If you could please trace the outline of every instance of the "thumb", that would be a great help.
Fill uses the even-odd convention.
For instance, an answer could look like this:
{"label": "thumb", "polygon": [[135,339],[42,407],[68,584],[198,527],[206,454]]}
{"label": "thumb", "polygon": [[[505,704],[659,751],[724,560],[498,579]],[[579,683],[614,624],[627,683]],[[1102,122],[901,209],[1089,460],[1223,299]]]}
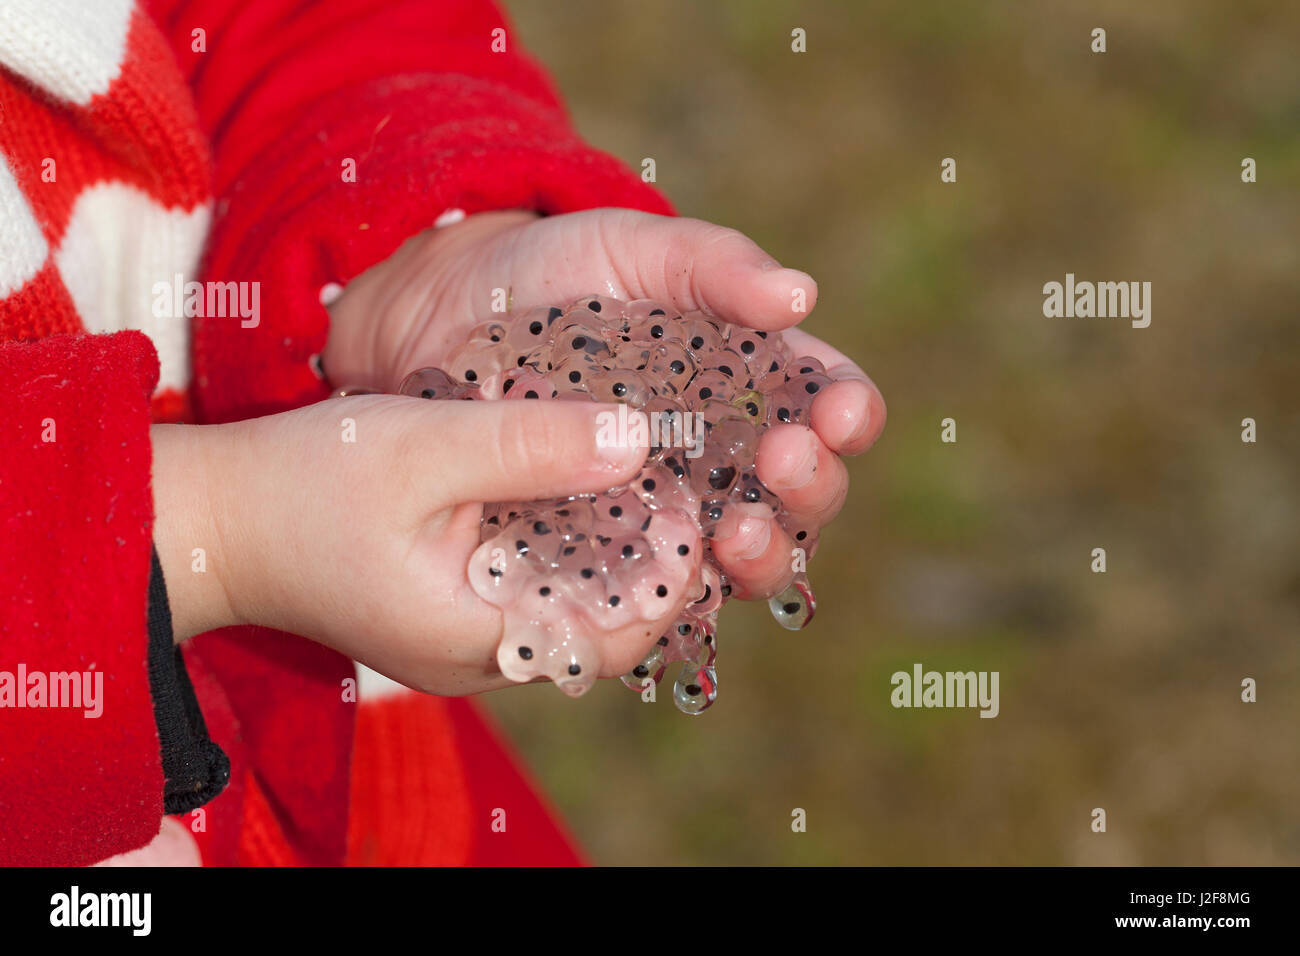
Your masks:
{"label": "thumb", "polygon": [[648,428],[628,426],[643,413],[617,405],[570,401],[503,400],[423,402],[438,419],[428,445],[428,467],[455,503],[527,500],[601,491],[630,481],[643,465],[647,451]]}

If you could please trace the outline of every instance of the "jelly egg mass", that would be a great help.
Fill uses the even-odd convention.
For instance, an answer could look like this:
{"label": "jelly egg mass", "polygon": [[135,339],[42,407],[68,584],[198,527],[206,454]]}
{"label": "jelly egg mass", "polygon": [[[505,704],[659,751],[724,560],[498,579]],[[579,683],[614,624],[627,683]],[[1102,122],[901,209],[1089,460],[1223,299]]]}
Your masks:
{"label": "jelly egg mass", "polygon": [[[562,308],[537,308],[481,324],[440,368],[424,368],[407,375],[399,392],[424,399],[534,400],[589,400],[618,403],[644,414],[609,423],[614,436],[632,419],[648,428],[650,447],[644,467],[630,484],[595,495],[486,505],[479,546],[470,560],[469,579],[476,593],[503,612],[506,628],[496,656],[502,673],[518,683],[546,676],[572,697],[584,693],[603,671],[602,641],[612,632],[672,619],[643,660],[621,679],[636,692],[660,681],[669,665],[681,663],[671,695],[678,709],[698,715],[716,700],[717,615],[732,591],[711,550],[711,540],[729,536],[746,516],[776,518],[806,555],[814,544],[817,529],[799,526],[755,474],[755,453],[763,430],[780,423],[807,424],[814,395],[831,381],[819,360],[793,356],[778,334],[756,331],[697,312],[684,314],[650,300],[622,301],[593,294]],[[815,598],[802,572],[768,603],[775,619],[787,629],[802,629],[815,613]]]}

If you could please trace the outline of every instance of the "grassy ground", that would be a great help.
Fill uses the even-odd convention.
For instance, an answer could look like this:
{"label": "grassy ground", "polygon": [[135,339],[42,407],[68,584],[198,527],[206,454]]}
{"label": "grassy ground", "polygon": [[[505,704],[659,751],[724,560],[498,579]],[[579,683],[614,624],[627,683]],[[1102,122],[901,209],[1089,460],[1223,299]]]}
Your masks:
{"label": "grassy ground", "polygon": [[[891,420],[880,445],[853,465],[852,497],[810,568],[821,610],[807,632],[785,633],[761,607],[729,605],[721,617],[719,705],[695,720],[608,683],[576,703],[540,685],[486,697],[595,860],[607,863],[1300,864],[1300,546],[1296,227],[1300,220],[1300,7],[1263,0],[1237,3],[751,2],[508,0],[519,39],[553,70],[584,136],[633,165],[654,156],[660,185],[684,213],[736,226],[820,281],[820,304],[806,326],[860,359],[887,395]],[[1001,715],[992,721],[958,710],[893,710],[889,675],[918,661],[931,669],[1000,671]],[[1138,331],[1122,320],[1044,318],[1041,286],[1070,272],[1082,279],[1152,282],[1152,326]],[[1091,29],[1107,28],[1107,53],[1089,52]],[[1258,680],[1258,703],[1240,702],[1242,678]],[[957,159],[957,183],[940,183],[942,158]],[[1108,573],[1090,573],[1094,547],[1107,549]],[[1089,831],[1093,807],[1109,813],[1104,836]],[[1258,421],[1258,443],[1241,443],[1242,418]],[[958,443],[939,442],[944,417],[957,420]],[[792,28],[807,30],[807,54],[790,52]],[[1258,183],[1241,183],[1241,160],[1258,161]],[[807,810],[807,833],[790,831],[793,808]]]}

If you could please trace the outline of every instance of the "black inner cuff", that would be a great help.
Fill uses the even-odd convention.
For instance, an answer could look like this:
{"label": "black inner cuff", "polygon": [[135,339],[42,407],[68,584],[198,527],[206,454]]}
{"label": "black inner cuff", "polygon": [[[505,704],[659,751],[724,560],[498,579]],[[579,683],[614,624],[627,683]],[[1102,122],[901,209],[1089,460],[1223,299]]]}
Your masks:
{"label": "black inner cuff", "polygon": [[209,802],[223,791],[230,779],[229,757],[210,739],[179,647],[175,646],[165,580],[157,552],[153,549],[148,593],[149,678],[160,745],[164,783],[164,809],[167,814],[186,813]]}

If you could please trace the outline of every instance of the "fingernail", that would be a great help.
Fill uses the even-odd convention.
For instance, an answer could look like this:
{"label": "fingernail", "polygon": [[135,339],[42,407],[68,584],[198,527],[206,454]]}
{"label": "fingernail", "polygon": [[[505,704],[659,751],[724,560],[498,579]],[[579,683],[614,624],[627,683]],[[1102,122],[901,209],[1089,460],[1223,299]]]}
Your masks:
{"label": "fingernail", "polygon": [[774,260],[768,259],[760,265],[760,270],[766,272],[778,270],[782,268],[780,264]]}
{"label": "fingernail", "polygon": [[857,404],[858,408],[853,410],[846,409],[841,413],[850,420],[852,424],[845,439],[845,444],[854,445],[865,437],[872,425],[870,385],[861,390],[861,398]]}
{"label": "fingernail", "polygon": [[792,467],[787,479],[782,484],[786,490],[795,490],[805,487],[815,478],[817,467],[817,440],[814,434],[809,430],[805,430],[801,437],[803,442],[804,448]]}
{"label": "fingernail", "polygon": [[851,432],[846,444],[853,445],[862,440],[866,435],[871,425],[870,405],[870,401],[868,400],[863,402],[863,410],[856,425]]}
{"label": "fingernail", "polygon": [[595,429],[593,434],[594,450],[597,460],[619,470],[632,463],[641,461],[645,458],[649,431],[648,420],[643,413],[621,404],[618,409],[604,409],[596,413],[594,420]]}
{"label": "fingernail", "polygon": [[789,281],[792,285],[805,288],[810,287],[814,284],[811,276],[802,270],[792,268],[782,267],[780,271],[787,273]]}
{"label": "fingernail", "polygon": [[762,556],[769,546],[771,539],[771,523],[768,519],[746,518],[741,523],[733,539],[736,543],[735,554],[739,560],[753,560]]}

